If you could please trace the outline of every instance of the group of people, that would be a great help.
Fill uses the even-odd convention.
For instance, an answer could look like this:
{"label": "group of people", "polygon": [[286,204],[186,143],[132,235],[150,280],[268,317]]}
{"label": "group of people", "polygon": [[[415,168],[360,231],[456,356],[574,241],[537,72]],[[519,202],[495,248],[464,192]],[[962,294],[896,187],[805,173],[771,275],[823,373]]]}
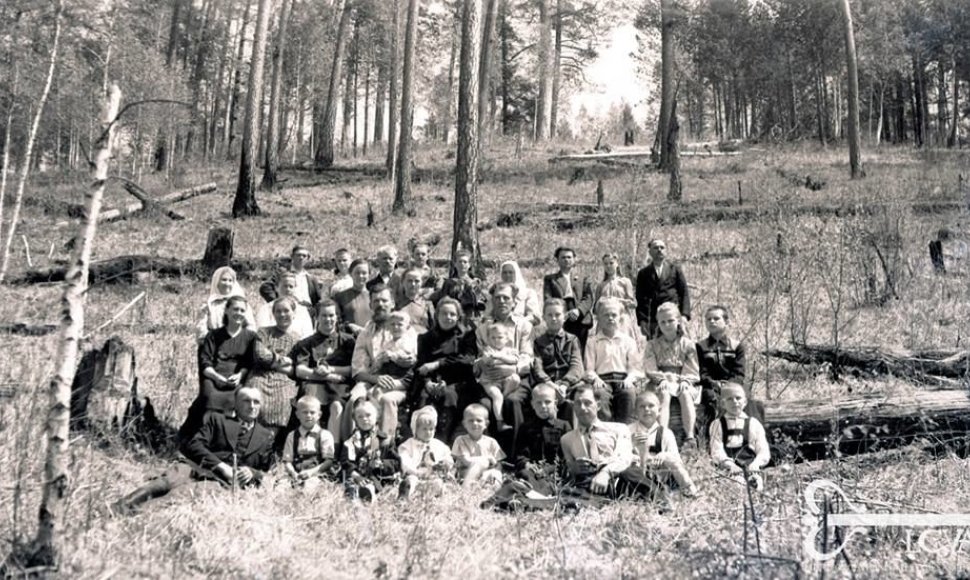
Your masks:
{"label": "group of people", "polygon": [[[403,265],[394,246],[380,247],[373,260],[356,259],[344,248],[335,253],[334,279],[328,288],[304,268],[311,254],[304,246],[293,247],[288,267],[260,285],[261,305],[250,304],[231,267],[217,269],[198,326],[199,391],[177,436],[186,461],[116,503],[124,511],[190,482],[207,481],[242,487],[259,484],[275,462],[297,487],[328,480],[342,484],[350,497],[368,500],[390,487],[405,499],[420,490],[436,494],[447,482],[501,484],[496,502],[541,501],[565,494],[588,499],[631,497],[665,502],[671,489],[693,498],[698,492],[679,452],[695,454],[705,447],[719,470],[758,490],[764,485],[759,472],[771,457],[759,410],[745,390],[745,346],[729,332],[730,310],[721,304],[708,307],[703,315],[709,335],[697,343],[686,336],[684,320],[690,316],[689,289],[682,268],[666,259],[666,244],[657,238],[649,243],[651,261],[638,272],[635,284],[621,274],[616,254],[602,256],[603,277],[594,282],[575,273],[576,251],[563,246],[554,251],[559,270],[543,277],[542,297],[527,285],[516,261],[501,263],[498,280],[491,284],[473,275],[471,255],[459,250],[446,277],[429,264],[429,245],[413,243]],[[669,426],[674,411],[682,417],[677,435]]]}

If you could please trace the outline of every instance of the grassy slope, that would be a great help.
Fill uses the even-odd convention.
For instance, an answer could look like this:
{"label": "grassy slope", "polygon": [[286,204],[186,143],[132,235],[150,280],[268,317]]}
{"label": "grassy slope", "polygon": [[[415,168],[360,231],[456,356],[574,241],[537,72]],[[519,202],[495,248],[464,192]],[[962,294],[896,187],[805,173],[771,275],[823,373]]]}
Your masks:
{"label": "grassy slope", "polygon": [[[272,487],[234,497],[202,488],[196,496],[162,501],[143,516],[112,519],[105,506],[165,464],[158,459],[94,447],[81,438],[72,445],[74,477],[63,540],[64,574],[72,577],[187,576],[466,577],[542,575],[568,577],[726,575],[791,576],[789,563],[741,562],[744,533],[741,490],[718,480],[703,459],[690,464],[705,493],[699,501],[677,502],[674,516],[658,517],[645,507],[626,505],[559,518],[544,514],[510,517],[477,510],[487,491],[467,495],[452,489],[442,500],[405,508],[387,500],[367,509],[351,505],[330,489],[307,493]],[[756,354],[767,345],[783,346],[794,330],[813,340],[828,341],[837,322],[844,343],[950,349],[963,345],[962,324],[969,314],[964,276],[932,277],[924,244],[943,224],[962,232],[961,216],[915,216],[895,205],[888,216],[899,221],[902,249],[900,299],[883,306],[854,307],[865,286],[864,236],[878,220],[780,217],[762,224],[712,223],[659,228],[649,205],[661,202],[666,190],[663,177],[645,172],[606,180],[606,203],[626,207],[609,227],[557,233],[538,212],[528,216],[525,226],[481,232],[484,255],[496,258],[545,258],[561,243],[579,248],[585,274],[597,275],[596,257],[612,249],[628,260],[642,260],[647,239],[663,235],[677,258],[734,248],[739,258],[686,262],[698,314],[709,303],[726,302],[735,308],[735,325]],[[685,193],[692,204],[736,199],[740,179],[746,202],[779,209],[791,204],[958,199],[957,172],[967,164],[964,155],[937,154],[925,159],[910,151],[889,149],[868,159],[869,179],[849,183],[841,154],[814,150],[750,151],[738,158],[686,159]],[[436,178],[417,185],[418,218],[402,221],[389,216],[390,187],[379,181],[345,182],[260,196],[269,216],[236,223],[236,256],[268,257],[286,253],[296,238],[321,255],[343,245],[361,254],[391,240],[401,248],[414,232],[441,234],[444,241],[435,253],[445,256],[450,238],[451,195],[443,153],[435,150],[418,162]],[[801,554],[800,489],[820,475],[839,481],[855,496],[948,512],[959,511],[968,501],[964,461],[950,456],[931,460],[910,449],[879,456],[800,465],[769,473],[769,491],[755,501],[764,523],[759,533],[763,554],[794,561],[810,574],[821,569]],[[96,327],[144,288],[148,298],[105,332],[117,332],[137,347],[140,384],[167,417],[178,419],[196,390],[194,349],[188,333],[206,289],[193,281],[147,280],[143,287],[102,287],[91,290],[87,311],[88,328]],[[43,450],[39,426],[54,339],[0,337],[5,362],[0,367],[0,383],[16,386],[17,396],[0,404],[0,487],[0,535],[9,542],[28,537],[33,531]],[[208,228],[228,223],[229,193],[196,198],[179,206],[192,222],[138,219],[102,226],[95,247],[96,258],[128,253],[187,256],[200,255]],[[549,201],[593,201],[595,181],[566,186],[569,169],[550,169],[541,154],[519,161],[496,154],[492,179],[481,186],[480,219],[486,221],[505,208]],[[881,532],[850,545],[853,566],[862,576],[952,574],[969,568],[964,555],[904,557],[900,536]],[[850,391],[895,392],[915,388],[902,383],[853,379],[839,386],[796,368],[754,356],[754,391],[769,398],[836,397]],[[0,319],[33,322],[56,321],[57,288],[0,288]],[[30,239],[35,265],[46,266],[51,243],[55,260],[70,231],[58,217],[29,213],[23,232]],[[794,185],[787,176],[810,174],[828,184],[818,193]],[[376,229],[361,228],[368,200],[380,215]],[[778,233],[795,252],[777,253],[774,246]],[[781,271],[792,271],[790,292],[782,292]],[[846,305],[836,321],[831,303],[841,297]],[[817,274],[835,272],[844,263],[842,282]],[[535,288],[543,269],[525,272]],[[696,316],[691,329],[698,336],[702,327]],[[125,197],[114,191],[108,197],[117,204]]]}

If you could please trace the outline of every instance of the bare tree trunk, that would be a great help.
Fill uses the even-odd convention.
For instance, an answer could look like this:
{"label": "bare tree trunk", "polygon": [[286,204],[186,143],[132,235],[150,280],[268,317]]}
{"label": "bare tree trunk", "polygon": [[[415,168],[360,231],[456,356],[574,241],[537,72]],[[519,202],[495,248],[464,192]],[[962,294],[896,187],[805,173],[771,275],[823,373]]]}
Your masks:
{"label": "bare tree trunk", "polygon": [[409,0],[408,4],[405,35],[402,90],[401,91],[401,116],[400,141],[397,158],[397,168],[395,182],[395,190],[392,211],[395,215],[411,211],[413,207],[413,198],[411,189],[412,167],[412,140],[414,109],[414,82],[415,48],[418,14],[418,0]]}
{"label": "bare tree trunk", "polygon": [[859,89],[856,51],[851,10],[849,0],[842,0],[845,30],[846,54],[849,93],[848,98],[849,109],[848,130],[849,151],[851,176],[853,179],[866,177],[861,161],[861,141],[859,129]]}
{"label": "bare tree trunk", "polygon": [[[226,21],[224,33],[221,43],[219,64],[215,82],[211,90],[213,94],[213,101],[207,134],[208,147],[205,156],[214,156],[216,152],[216,133],[218,126],[218,121],[221,116],[222,100],[222,87],[226,80],[226,66],[227,62],[232,66],[231,48],[234,44],[231,35],[231,26],[235,9],[235,0],[230,0],[226,10]],[[232,74],[231,70],[228,76],[231,82]]]}
{"label": "bare tree trunk", "polygon": [[885,106],[884,100],[885,94],[885,82],[881,82],[878,98],[878,108],[879,112],[876,127],[874,142],[875,146],[879,146],[881,142],[883,129]]}
{"label": "bare tree trunk", "polygon": [[498,0],[487,0],[484,16],[483,30],[480,54],[479,72],[477,129],[480,143],[485,143],[485,121],[489,118],[490,90],[493,38],[498,5]]}
{"label": "bare tree trunk", "polygon": [[229,95],[224,126],[223,143],[227,160],[232,160],[232,145],[235,138],[235,127],[238,116],[238,112],[242,79],[241,81],[246,33],[246,29],[249,23],[251,11],[252,0],[243,0],[245,8],[240,26],[236,57],[230,73],[231,85],[228,89]]}
{"label": "bare tree trunk", "polygon": [[62,525],[68,491],[68,455],[71,389],[76,370],[78,352],[84,326],[84,296],[88,286],[88,268],[107,176],[115,125],[122,93],[116,84],[111,84],[102,113],[102,132],[95,146],[92,171],[92,185],[87,192],[84,217],[80,222],[70,265],[64,282],[61,303],[61,318],[55,374],[49,386],[49,408],[45,428],[47,443],[45,462],[45,480],[39,514],[39,525],[27,566],[50,566],[56,564],[55,531]]}
{"label": "bare tree trunk", "polygon": [[560,99],[561,77],[562,45],[562,31],[563,25],[562,12],[563,8],[562,4],[562,0],[556,0],[554,43],[553,72],[552,89],[550,114],[549,133],[550,138],[555,138],[557,132],[558,120],[558,112]]}
{"label": "bare tree trunk", "polygon": [[955,57],[953,58],[953,78],[952,99],[953,103],[952,112],[952,122],[950,128],[950,132],[947,141],[947,147],[952,148],[958,145],[959,139],[959,73]]}
{"label": "bare tree trunk", "polygon": [[661,99],[660,114],[658,119],[660,151],[659,166],[661,170],[670,171],[668,152],[669,134],[674,96],[674,47],[673,28],[674,22],[671,12],[673,8],[670,0],[661,0],[660,4],[661,10]]}
{"label": "bare tree trunk", "polygon": [[388,125],[388,136],[385,166],[386,174],[389,179],[393,179],[396,166],[397,133],[398,113],[398,72],[400,56],[400,5],[399,0],[390,0],[392,4],[391,49],[391,54],[389,76]]}
{"label": "bare tree trunk", "polygon": [[[5,280],[9,265],[10,250],[20,217],[26,183],[31,169],[33,157],[33,151],[44,109],[48,100],[58,59],[62,23],[61,18],[63,10],[62,3],[58,0],[56,4],[54,30],[46,79],[40,97],[37,102],[35,114],[28,135],[13,207],[3,246],[2,261],[0,261],[0,284]],[[9,141],[4,147],[9,147]],[[6,172],[6,163],[4,168]]]}
{"label": "bare tree trunk", "polygon": [[254,38],[245,115],[245,123],[241,146],[240,167],[236,193],[232,209],[233,217],[254,216],[261,213],[255,197],[256,187],[256,160],[258,156],[261,128],[260,122],[263,88],[263,77],[268,27],[271,9],[270,0],[259,0]]}
{"label": "bare tree trunk", "polygon": [[[11,98],[4,128],[3,153],[2,164],[0,167],[0,235],[2,235],[3,227],[3,217],[7,186],[7,178],[10,167],[11,134],[12,128],[13,114],[16,103],[16,98],[19,86],[19,69],[15,64],[12,85],[10,90]],[[73,130],[73,118],[72,120],[72,132]],[[11,229],[14,225],[11,223]]]}
{"label": "bare tree trunk", "polygon": [[339,88],[342,72],[342,64],[346,43],[347,30],[353,6],[345,0],[337,0],[334,6],[340,15],[336,36],[336,43],[331,68],[331,72],[321,131],[317,141],[314,161],[317,168],[328,168],[332,166],[334,161],[334,136]]}
{"label": "bare tree trunk", "polygon": [[538,57],[538,91],[536,105],[534,136],[536,142],[547,140],[552,99],[552,32],[550,18],[550,0],[538,0],[539,12]]}
{"label": "bare tree trunk", "polygon": [[[175,60],[180,39],[180,24],[182,11],[185,0],[173,0],[166,54],[166,66],[171,69]],[[155,154],[155,171],[165,171],[170,163],[171,150],[169,133],[172,127],[167,121],[163,126]]]}
{"label": "bare tree trunk", "polygon": [[363,133],[363,137],[361,142],[362,148],[362,155],[366,158],[368,151],[368,144],[370,127],[369,122],[370,115],[371,69],[369,58],[364,63],[364,96]]}
{"label": "bare tree trunk", "polygon": [[382,60],[378,62],[378,68],[375,92],[373,142],[376,145],[383,142],[385,108],[384,103],[388,80],[387,75],[387,64]]}
{"label": "bare tree trunk", "polygon": [[679,136],[679,124],[676,111],[676,95],[673,104],[672,102],[670,121],[671,125],[667,132],[667,142],[664,147],[667,153],[668,168],[670,175],[668,195],[667,197],[668,201],[679,203],[683,201],[683,186],[681,178],[680,169]]}
{"label": "bare tree trunk", "polygon": [[282,93],[283,92],[282,83],[285,49],[286,47],[291,4],[291,0],[282,0],[276,46],[273,55],[273,70],[266,141],[266,154],[264,162],[264,172],[260,187],[264,190],[272,190],[276,187],[279,162],[280,136],[281,132],[280,125]]}
{"label": "bare tree trunk", "polygon": [[456,12],[452,21],[452,38],[448,69],[448,81],[447,100],[445,110],[445,116],[443,120],[443,141],[446,145],[450,143],[452,133],[451,128],[454,122],[454,91],[456,75],[455,71],[460,47],[460,24],[459,17],[462,8],[460,3],[456,3]]}
{"label": "bare tree trunk", "polygon": [[477,188],[479,164],[479,142],[476,98],[478,93],[478,72],[476,68],[480,63],[479,44],[481,38],[480,23],[482,12],[481,0],[463,0],[462,25],[459,74],[458,123],[457,133],[458,137],[452,249],[453,261],[457,252],[462,249],[472,253],[473,270],[481,274],[481,256],[477,233]]}

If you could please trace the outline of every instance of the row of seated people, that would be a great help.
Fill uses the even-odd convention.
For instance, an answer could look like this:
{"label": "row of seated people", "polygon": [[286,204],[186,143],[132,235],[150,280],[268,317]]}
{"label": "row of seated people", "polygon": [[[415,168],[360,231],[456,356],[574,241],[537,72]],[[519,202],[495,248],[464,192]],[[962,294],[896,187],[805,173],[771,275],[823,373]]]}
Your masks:
{"label": "row of seated people", "polygon": [[[534,414],[523,426],[524,440],[517,457],[510,462],[496,440],[485,434],[490,417],[486,407],[472,403],[463,412],[464,433],[456,438],[450,447],[436,436],[438,413],[432,405],[415,410],[410,419],[412,436],[398,446],[377,428],[378,408],[364,397],[354,404],[352,433],[340,445],[320,423],[321,403],[314,395],[304,395],[296,403],[297,426],[287,433],[282,456],[283,471],[295,487],[330,481],[342,483],[348,497],[369,502],[384,490],[397,488],[400,500],[419,492],[436,496],[453,481],[468,485],[506,481],[483,506],[498,508],[576,506],[626,498],[653,501],[662,513],[670,509],[669,492],[675,487],[688,499],[699,493],[680,455],[673,432],[659,424],[660,396],[654,388],[646,388],[636,399],[636,419],[630,425],[600,420],[599,401],[592,385],[579,385],[573,392],[574,425],[556,417],[558,391],[548,382],[534,387],[531,402]],[[207,413],[202,428],[181,446],[187,461],[168,470],[114,504],[116,513],[131,513],[145,502],[191,484],[216,484],[226,487],[247,487],[261,484],[277,457],[273,450],[273,434],[258,422],[263,397],[257,388],[244,386],[234,391],[234,413]],[[743,386],[728,381],[719,392],[723,414],[710,425],[710,454],[727,479],[760,490],[764,484],[759,471],[771,458],[763,426],[743,412],[747,399]]]}

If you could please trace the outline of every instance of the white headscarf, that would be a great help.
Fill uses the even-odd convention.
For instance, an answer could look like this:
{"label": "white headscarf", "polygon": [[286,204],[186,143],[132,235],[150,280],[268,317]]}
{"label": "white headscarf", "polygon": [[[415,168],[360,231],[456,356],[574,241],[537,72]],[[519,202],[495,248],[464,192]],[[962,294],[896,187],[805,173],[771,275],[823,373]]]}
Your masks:
{"label": "white headscarf", "polygon": [[414,411],[410,419],[410,423],[412,434],[416,434],[418,422],[419,418],[423,416],[429,417],[433,424],[437,425],[438,418],[438,414],[435,408],[431,405],[427,405],[415,411]]}

